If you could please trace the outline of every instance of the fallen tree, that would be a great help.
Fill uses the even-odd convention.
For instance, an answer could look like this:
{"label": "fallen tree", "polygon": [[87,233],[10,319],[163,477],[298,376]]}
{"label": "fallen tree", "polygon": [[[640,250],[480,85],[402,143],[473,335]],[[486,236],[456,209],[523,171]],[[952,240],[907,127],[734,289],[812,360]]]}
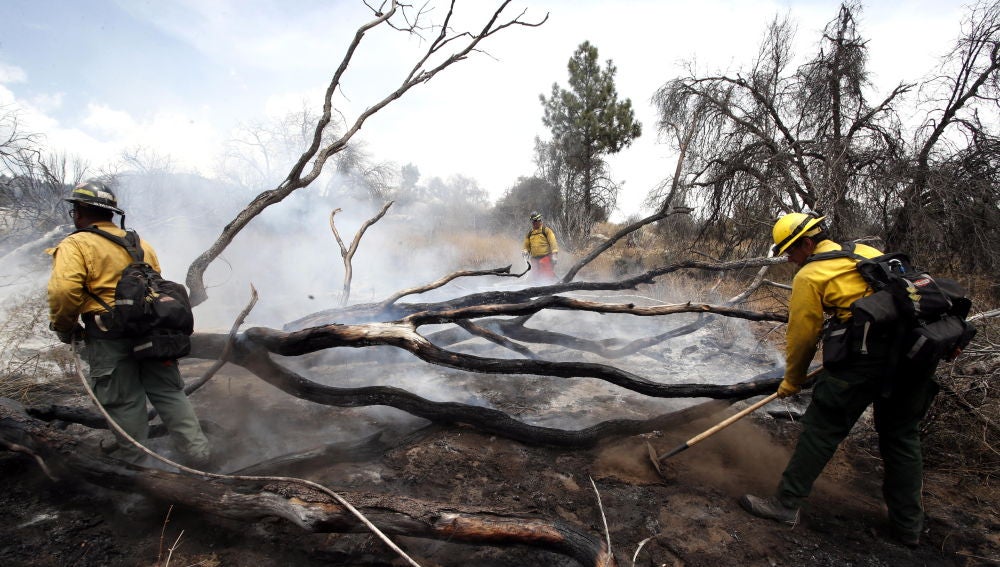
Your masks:
{"label": "fallen tree", "polygon": [[[0,399],[0,440],[7,449],[32,456],[55,481],[70,482],[81,480],[101,486],[146,494],[157,499],[213,515],[243,521],[256,521],[266,518],[280,518],[310,532],[363,532],[366,528],[339,503],[322,493],[296,483],[272,479],[261,480],[248,477],[206,478],[126,465],[122,462],[79,450],[79,439],[29,416],[20,406],[10,400]],[[559,520],[548,520],[523,514],[436,503],[402,496],[352,492],[340,492],[386,533],[467,543],[495,545],[526,545],[566,555],[586,566],[616,566],[602,540],[577,527]]]}

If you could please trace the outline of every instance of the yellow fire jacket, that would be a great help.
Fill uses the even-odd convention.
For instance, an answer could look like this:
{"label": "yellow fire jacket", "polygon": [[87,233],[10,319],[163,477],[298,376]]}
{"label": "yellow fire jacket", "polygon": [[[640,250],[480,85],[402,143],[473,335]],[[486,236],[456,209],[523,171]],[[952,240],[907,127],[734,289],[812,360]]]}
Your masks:
{"label": "yellow fire jacket", "polygon": [[[84,291],[84,285],[109,305],[113,306],[115,289],[123,269],[133,261],[125,249],[100,235],[85,232],[72,234],[64,239],[54,248],[45,251],[53,257],[52,270],[48,284],[48,298],[52,328],[60,332],[69,332],[75,327],[78,316],[88,313],[98,313],[106,310],[96,300]],[[145,262],[160,272],[160,266],[155,252],[145,241],[141,241]],[[124,236],[124,231],[109,221],[102,221],[92,225],[117,236]]]}
{"label": "yellow fire jacket", "polygon": [[[824,312],[843,321],[851,317],[849,309],[853,302],[871,293],[870,288],[855,267],[856,261],[849,258],[836,258],[808,263],[797,272],[793,279],[786,336],[786,366],[784,379],[797,387],[804,382],[809,364],[815,355],[824,320]],[[880,250],[861,244],[856,244],[855,253],[867,259],[883,254]],[[830,240],[822,240],[816,247],[814,254],[842,249],[838,244]]]}
{"label": "yellow fire jacket", "polygon": [[523,249],[528,252],[531,257],[539,257],[558,252],[558,246],[555,234],[549,227],[543,225],[540,229],[531,229],[524,240]]}

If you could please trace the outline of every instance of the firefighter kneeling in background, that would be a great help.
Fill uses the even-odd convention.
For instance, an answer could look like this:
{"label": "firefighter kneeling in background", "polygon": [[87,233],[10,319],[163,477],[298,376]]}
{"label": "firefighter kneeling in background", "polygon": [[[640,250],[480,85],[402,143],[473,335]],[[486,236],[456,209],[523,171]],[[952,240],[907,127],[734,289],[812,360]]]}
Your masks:
{"label": "firefighter kneeling in background", "polygon": [[532,212],[530,216],[532,227],[524,239],[522,254],[530,259],[531,268],[536,274],[534,278],[553,282],[556,278],[554,270],[558,257],[558,246],[555,234],[551,229],[543,224],[542,215],[537,212]]}

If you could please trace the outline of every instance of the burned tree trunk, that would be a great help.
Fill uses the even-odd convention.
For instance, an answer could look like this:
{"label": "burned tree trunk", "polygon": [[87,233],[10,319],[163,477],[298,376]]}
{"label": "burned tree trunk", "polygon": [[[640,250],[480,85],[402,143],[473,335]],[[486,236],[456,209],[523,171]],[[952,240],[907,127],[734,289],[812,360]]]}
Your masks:
{"label": "burned tree trunk", "polygon": [[[282,518],[309,532],[363,532],[367,529],[343,506],[325,494],[303,485],[273,477],[243,477],[205,478],[126,465],[122,462],[81,451],[76,438],[28,416],[17,403],[3,399],[0,403],[0,440],[5,446],[33,456],[57,478],[82,480],[107,488],[139,492],[160,500],[221,517],[245,521],[258,521],[265,518]],[[466,543],[504,546],[525,545],[565,555],[586,566],[617,565],[602,540],[564,521],[443,504],[393,495],[339,492],[385,533]]]}

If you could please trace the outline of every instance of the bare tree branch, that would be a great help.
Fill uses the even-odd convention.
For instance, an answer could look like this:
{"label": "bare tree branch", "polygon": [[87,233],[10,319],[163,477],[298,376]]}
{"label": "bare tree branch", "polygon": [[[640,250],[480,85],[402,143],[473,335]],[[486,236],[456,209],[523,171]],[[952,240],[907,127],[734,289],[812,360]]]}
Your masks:
{"label": "bare tree branch", "polygon": [[329,218],[329,224],[332,231],[339,246],[345,270],[343,289],[341,300],[341,305],[346,305],[349,301],[353,271],[352,264],[352,260],[362,237],[369,227],[380,220],[385,214],[394,201],[388,201],[381,208],[377,214],[363,223],[356,233],[349,248],[345,246],[335,225],[335,215],[342,210],[338,208],[332,211]]}
{"label": "bare tree branch", "polygon": [[[401,5],[394,0],[387,12],[376,12],[377,18],[359,27],[325,93],[322,113],[316,125],[312,141],[280,185],[260,194],[227,225],[213,245],[194,260],[189,268],[186,280],[194,306],[208,298],[202,277],[209,264],[214,261],[244,227],[267,207],[281,201],[295,190],[309,185],[321,174],[328,157],[343,150],[363,125],[366,120],[414,87],[429,80],[451,65],[468,57],[483,40],[510,26],[538,27],[548,19],[535,23],[523,21],[519,17],[498,24],[498,18],[510,1],[504,1],[478,34],[459,33],[451,36],[447,23],[453,13],[450,8],[439,36],[428,48],[397,89],[363,111],[338,139],[323,147],[323,136],[334,112],[332,99],[362,40],[368,31],[388,21]],[[424,68],[431,56],[439,54],[442,48],[461,37],[465,42],[436,66]],[[312,170],[304,174],[306,167],[312,161]]]}

